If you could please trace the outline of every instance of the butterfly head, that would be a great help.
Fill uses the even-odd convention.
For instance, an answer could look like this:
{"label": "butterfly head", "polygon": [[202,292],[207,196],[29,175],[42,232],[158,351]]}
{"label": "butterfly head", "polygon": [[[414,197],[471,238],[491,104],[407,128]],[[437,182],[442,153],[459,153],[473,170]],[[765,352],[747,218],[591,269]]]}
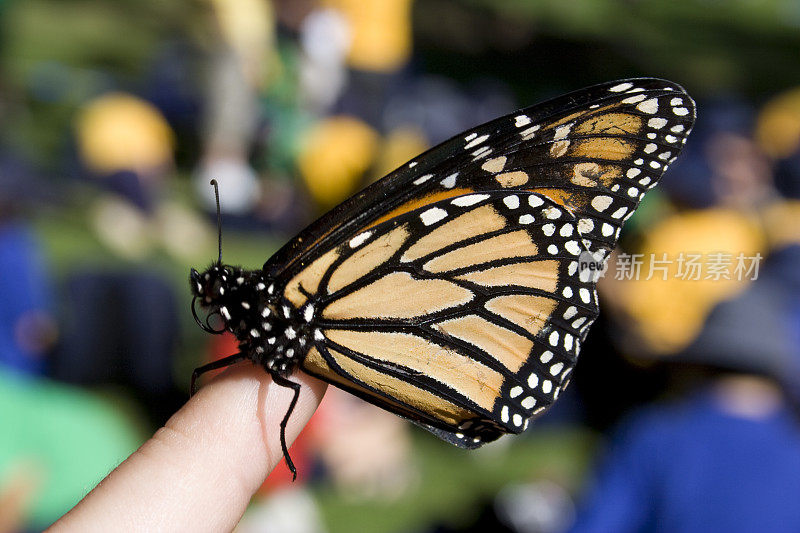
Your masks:
{"label": "butterfly head", "polygon": [[226,289],[230,284],[229,280],[233,273],[231,268],[217,263],[215,263],[202,273],[193,268],[190,270],[190,282],[192,295],[198,299],[203,307],[214,306],[222,304],[226,294],[230,289]]}
{"label": "butterfly head", "polygon": [[220,313],[223,318],[227,318],[219,310],[226,308],[227,302],[232,297],[231,279],[235,274],[232,268],[215,262],[202,273],[193,268],[190,272],[190,284],[193,297],[192,310],[196,322],[207,332],[218,332],[209,326],[206,319],[205,323],[198,318],[196,311],[196,303],[199,302],[201,308],[210,310],[212,314]]}

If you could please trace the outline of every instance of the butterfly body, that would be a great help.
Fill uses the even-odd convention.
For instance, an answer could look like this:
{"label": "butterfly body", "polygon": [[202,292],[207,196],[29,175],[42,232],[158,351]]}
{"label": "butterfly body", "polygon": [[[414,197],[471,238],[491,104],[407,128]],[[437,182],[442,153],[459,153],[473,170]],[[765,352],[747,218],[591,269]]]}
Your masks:
{"label": "butterfly body", "polygon": [[281,384],[294,383],[285,379],[296,367],[412,421],[458,447],[475,448],[506,434],[523,432],[530,420],[550,406],[567,385],[582,343],[599,310],[595,288],[599,268],[585,268],[586,261],[602,265],[617,241],[622,225],[676,157],[695,119],[693,102],[679,86],[663,80],[645,79],[614,82],[585,89],[517,112],[469,130],[419,156],[323,216],[267,260],[260,272],[216,264],[202,274],[191,271],[194,298],[208,311],[222,315],[224,327],[240,341],[240,352],[227,362],[249,359],[265,368]]}
{"label": "butterfly body", "polygon": [[275,284],[262,271],[248,270],[235,266],[215,263],[202,274],[193,269],[190,275],[193,295],[200,299],[201,305],[211,313],[218,313],[224,323],[224,330],[233,334],[239,343],[240,352],[272,374],[287,376],[292,373],[306,351],[311,331],[308,320],[302,320],[299,315],[300,311],[290,305],[282,304],[275,292]]}

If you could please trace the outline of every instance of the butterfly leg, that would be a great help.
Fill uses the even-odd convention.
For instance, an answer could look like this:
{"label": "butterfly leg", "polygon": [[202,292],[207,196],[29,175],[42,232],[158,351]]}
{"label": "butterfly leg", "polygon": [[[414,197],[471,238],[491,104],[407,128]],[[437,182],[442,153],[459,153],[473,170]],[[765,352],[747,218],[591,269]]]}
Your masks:
{"label": "butterfly leg", "polygon": [[195,369],[192,374],[190,389],[190,397],[196,393],[196,383],[199,376],[209,371],[210,371],[226,367],[247,359],[246,355],[240,352],[239,353],[229,356],[202,366]]}
{"label": "butterfly leg", "polygon": [[271,375],[275,384],[289,388],[295,391],[289,407],[280,425],[280,438],[282,451],[287,465],[292,473],[294,482],[297,476],[297,471],[290,457],[286,443],[285,431],[290,417],[298,401],[301,387],[300,384],[287,379],[278,374]]}

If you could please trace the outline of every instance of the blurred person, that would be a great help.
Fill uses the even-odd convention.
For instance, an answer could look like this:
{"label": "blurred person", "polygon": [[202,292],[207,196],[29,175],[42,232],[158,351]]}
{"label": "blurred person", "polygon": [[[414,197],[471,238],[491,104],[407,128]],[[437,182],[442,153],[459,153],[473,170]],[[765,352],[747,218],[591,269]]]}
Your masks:
{"label": "blurred person", "polygon": [[0,220],[0,264],[4,265],[5,273],[0,278],[0,365],[27,374],[43,374],[46,368],[46,355],[55,340],[56,328],[52,313],[45,266],[38,241],[29,227],[21,221]]}
{"label": "blurred person", "polygon": [[325,4],[343,16],[349,30],[349,36],[346,60],[349,67],[348,84],[335,110],[358,117],[373,127],[380,127],[386,104],[393,92],[402,86],[406,74],[405,70],[411,57],[413,44],[412,33],[412,0],[326,0]]}
{"label": "blurred person", "polygon": [[174,360],[180,332],[175,295],[171,285],[159,274],[132,268],[103,269],[94,265],[68,272],[62,286],[63,319],[61,340],[51,359],[49,376],[64,382],[87,387],[101,387],[120,384],[137,399],[145,409],[154,427],[160,425],[180,407],[185,399],[185,392],[178,387],[174,378]]}
{"label": "blurred person", "polygon": [[711,312],[700,335],[674,361],[704,367],[712,379],[678,402],[642,408],[627,419],[611,438],[611,446],[588,491],[584,505],[571,532],[718,531],[800,531],[800,509],[795,502],[800,490],[800,361],[800,271],[795,267],[800,259],[800,242],[772,253],[759,278],[737,298],[721,303]]}
{"label": "blurred person", "polygon": [[271,3],[266,0],[215,0],[210,3],[214,27],[212,32],[214,45],[210,60],[203,133],[203,157],[193,177],[196,192],[209,210],[213,210],[214,197],[208,186],[210,179],[216,179],[227,195],[222,208],[228,213],[243,214],[252,212],[261,193],[261,185],[257,174],[249,162],[249,155],[254,143],[259,122],[258,94],[265,86],[275,64],[275,17]]}
{"label": "blurred person", "polygon": [[[762,214],[778,198],[768,160],[751,135],[755,114],[749,106],[734,100],[719,100],[703,106],[689,147],[684,155],[675,165],[670,179],[664,182],[668,200],[662,204],[660,213],[653,217],[630,253],[619,253],[609,265],[609,271],[598,287],[612,310],[616,312],[629,352],[664,357],[682,350],[698,335],[705,319],[714,305],[741,292],[756,275],[762,257],[767,254],[769,247]],[[647,205],[643,211],[643,218],[647,218]]]}
{"label": "blurred person", "polygon": [[774,168],[776,187],[783,200],[774,202],[765,213],[765,224],[772,246],[778,248],[794,243],[800,242],[800,88],[795,88],[778,95],[764,105],[757,122],[756,137],[760,146],[771,158]]}
{"label": "blurred person", "polygon": [[181,260],[194,260],[207,252],[214,242],[207,224],[187,208],[164,197],[165,183],[171,178],[173,169],[174,134],[161,112],[147,101],[128,93],[112,92],[103,94],[85,103],[75,116],[74,123],[78,152],[86,172],[105,192],[89,209],[88,213],[94,230],[101,241],[109,250],[126,259],[141,260],[151,254],[158,245]]}
{"label": "blurred person", "polygon": [[65,274],[63,282],[63,334],[50,364],[50,376],[61,381],[86,386],[125,385],[141,400],[155,425],[161,425],[183,402],[184,395],[178,388],[173,377],[174,356],[179,334],[179,321],[173,292],[162,271],[149,262],[157,252],[164,250],[181,261],[197,260],[214,241],[209,226],[188,208],[165,197],[166,185],[173,172],[174,135],[165,118],[155,106],[134,95],[121,92],[103,93],[87,102],[76,112],[74,120],[77,148],[86,173],[103,190],[87,211],[91,226],[101,243],[119,260],[112,265],[84,264]]}
{"label": "blurred person", "polygon": [[53,316],[53,305],[49,278],[39,239],[28,222],[24,218],[23,213],[37,194],[38,184],[29,166],[3,149],[0,153],[0,262],[5,270],[0,279],[0,367],[14,370],[22,374],[43,374],[46,368],[46,356],[56,339],[57,330]]}
{"label": "blurred person", "polygon": [[350,27],[342,14],[337,10],[323,7],[314,10],[305,17],[300,27],[299,39],[303,52],[299,69],[299,83],[304,106],[317,115],[328,111],[340,96],[347,83],[346,54],[351,42]]}

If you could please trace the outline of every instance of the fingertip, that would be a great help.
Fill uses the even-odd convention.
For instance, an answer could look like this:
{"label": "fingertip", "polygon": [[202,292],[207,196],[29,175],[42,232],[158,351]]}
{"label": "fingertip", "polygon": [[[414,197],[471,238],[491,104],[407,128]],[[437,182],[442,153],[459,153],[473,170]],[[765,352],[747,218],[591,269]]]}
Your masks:
{"label": "fingertip", "polygon": [[[225,462],[230,464],[231,473],[237,475],[247,489],[253,492],[259,488],[268,474],[283,458],[280,437],[280,425],[289,408],[294,392],[291,388],[278,385],[262,368],[249,363],[242,363],[226,370],[214,378],[193,397],[181,411],[186,411],[186,419],[174,417],[167,423],[184,427],[206,427],[204,433],[216,435],[215,439]],[[287,446],[291,445],[318,407],[327,388],[327,384],[301,372],[297,372],[289,378],[301,385],[297,403],[287,422],[286,433]]]}
{"label": "fingertip", "polygon": [[[106,524],[110,526],[121,523],[140,524],[145,531],[151,525],[177,530],[211,529],[216,530],[232,530],[244,512],[252,496],[283,456],[280,443],[280,425],[293,395],[293,390],[276,385],[264,370],[249,363],[241,363],[225,371],[208,382],[148,441],[113,472],[66,517],[65,523],[74,526]],[[289,446],[311,417],[325,392],[326,384],[302,373],[290,377],[301,384],[297,405],[287,423],[286,438]]]}

